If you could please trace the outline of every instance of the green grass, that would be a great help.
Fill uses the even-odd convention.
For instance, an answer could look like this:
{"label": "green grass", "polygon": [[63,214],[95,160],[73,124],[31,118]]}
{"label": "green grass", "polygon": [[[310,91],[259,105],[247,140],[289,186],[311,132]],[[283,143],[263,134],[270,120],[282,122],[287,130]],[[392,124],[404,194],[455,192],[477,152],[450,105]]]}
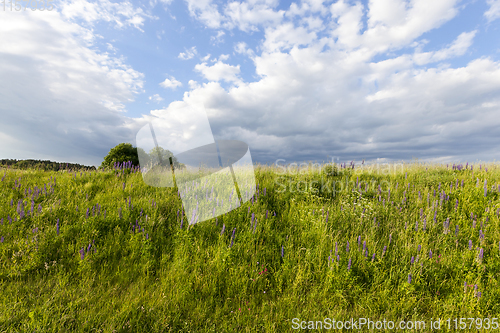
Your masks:
{"label": "green grass", "polygon": [[[378,172],[366,168],[340,169],[336,175],[309,168],[294,174],[266,166],[255,168],[259,191],[256,200],[217,218],[189,226],[186,217],[181,230],[181,201],[175,189],[148,187],[138,173],[103,171],[82,173],[0,169],[0,212],[0,234],[5,240],[0,245],[0,332],[262,332],[294,332],[292,320],[310,321],[368,318],[372,320],[425,320],[428,332],[430,318],[441,318],[441,331],[447,331],[444,320],[458,318],[500,318],[499,194],[500,169],[495,163],[460,171],[438,165],[412,163],[392,172]],[[47,185],[47,190],[34,199],[34,214],[30,215],[31,196],[24,191]],[[17,208],[18,200],[25,200],[26,217],[20,220]],[[355,189],[357,180],[372,184],[370,188]],[[137,222],[145,232],[133,232],[131,226]],[[445,234],[443,223],[449,217],[449,232]],[[231,248],[231,234],[235,227],[237,235]],[[258,222],[255,230],[251,223],[252,212]],[[426,219],[426,231],[422,227],[421,209]],[[442,190],[450,199],[439,202]],[[79,251],[90,246],[90,252],[85,251],[83,261]],[[365,241],[368,252],[367,258],[361,249]],[[334,182],[338,192],[327,191]],[[479,249],[484,251],[483,260],[478,259]],[[486,198],[483,187],[486,179],[488,190]],[[474,228],[471,213],[477,216]],[[57,218],[60,226],[59,236],[56,230]],[[335,257],[336,243],[340,261]]]}

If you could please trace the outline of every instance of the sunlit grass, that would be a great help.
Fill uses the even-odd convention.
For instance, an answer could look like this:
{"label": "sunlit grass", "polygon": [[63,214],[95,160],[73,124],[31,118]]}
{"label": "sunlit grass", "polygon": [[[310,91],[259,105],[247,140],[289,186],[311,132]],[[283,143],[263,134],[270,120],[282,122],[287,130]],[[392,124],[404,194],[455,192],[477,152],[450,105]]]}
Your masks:
{"label": "sunlit grass", "polygon": [[[215,332],[292,331],[292,318],[313,322],[325,318],[346,319],[363,317],[392,320],[427,320],[439,318],[500,316],[500,296],[499,167],[492,163],[455,171],[451,165],[404,163],[392,169],[363,166],[338,168],[336,176],[328,169],[310,164],[297,169],[260,166],[256,168],[257,195],[239,208],[217,218],[191,225],[183,214],[178,189],[149,187],[144,183],[141,174],[126,171],[58,172],[0,169],[0,238],[0,331],[103,332]],[[18,211],[19,200],[24,201],[24,219]],[[34,195],[35,185],[42,193]],[[59,235],[55,225],[59,218]]]}

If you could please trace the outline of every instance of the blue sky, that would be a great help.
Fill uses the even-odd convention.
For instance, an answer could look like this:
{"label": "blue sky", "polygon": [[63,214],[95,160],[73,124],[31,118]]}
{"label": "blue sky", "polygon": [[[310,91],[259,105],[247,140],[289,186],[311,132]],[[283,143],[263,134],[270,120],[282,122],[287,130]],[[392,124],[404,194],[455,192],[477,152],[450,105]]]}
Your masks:
{"label": "blue sky", "polygon": [[135,136],[150,116],[177,115],[189,105],[204,106],[214,139],[242,140],[249,145],[254,162],[275,163],[278,159],[288,161],[325,161],[336,156],[342,161],[419,159],[433,161],[452,162],[500,159],[500,116],[500,0],[455,0],[277,1],[273,0],[223,1],[201,0],[109,1],[65,0],[55,2],[53,11],[0,11],[0,143],[0,158],[43,159],[99,165],[110,148],[121,142],[136,144]]}

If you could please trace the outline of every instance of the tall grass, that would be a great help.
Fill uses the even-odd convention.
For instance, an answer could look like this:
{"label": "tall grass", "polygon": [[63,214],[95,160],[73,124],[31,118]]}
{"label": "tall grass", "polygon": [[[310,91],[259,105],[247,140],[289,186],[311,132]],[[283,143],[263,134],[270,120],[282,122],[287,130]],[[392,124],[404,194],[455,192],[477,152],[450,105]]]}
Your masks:
{"label": "tall grass", "polygon": [[[191,225],[183,214],[181,200],[176,189],[150,187],[144,184],[141,173],[125,170],[79,172],[0,169],[0,238],[0,332],[212,332],[292,332],[292,320],[320,321],[328,317],[338,320],[364,317],[373,320],[423,320],[468,317],[500,317],[500,268],[499,197],[500,169],[493,163],[458,169],[448,165],[410,163],[385,174],[365,167],[329,169],[309,168],[293,172],[270,166],[260,166],[255,169],[258,190],[253,200],[218,218]],[[331,190],[334,181],[337,192]]]}

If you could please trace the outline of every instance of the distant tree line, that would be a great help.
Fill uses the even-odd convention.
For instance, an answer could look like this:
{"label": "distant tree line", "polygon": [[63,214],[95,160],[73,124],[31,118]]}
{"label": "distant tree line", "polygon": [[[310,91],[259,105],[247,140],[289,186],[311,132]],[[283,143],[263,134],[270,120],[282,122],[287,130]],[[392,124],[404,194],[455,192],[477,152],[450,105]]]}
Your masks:
{"label": "distant tree line", "polygon": [[70,170],[74,171],[76,170],[83,171],[96,170],[95,166],[87,166],[79,164],[73,163],[67,163],[55,162],[48,160],[37,160],[29,159],[25,160],[7,159],[0,159],[0,166],[13,168],[18,169],[34,169],[48,171]]}

